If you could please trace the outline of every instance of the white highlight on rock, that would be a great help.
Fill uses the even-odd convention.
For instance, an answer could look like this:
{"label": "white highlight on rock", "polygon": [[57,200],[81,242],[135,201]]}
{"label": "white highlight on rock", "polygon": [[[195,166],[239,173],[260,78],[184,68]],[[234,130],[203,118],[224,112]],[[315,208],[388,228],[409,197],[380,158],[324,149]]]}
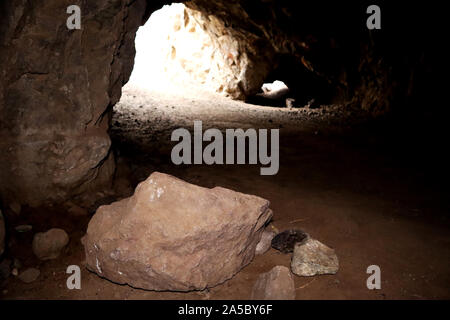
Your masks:
{"label": "white highlight on rock", "polygon": [[96,259],[96,267],[100,274],[101,272],[102,274],[102,268],[101,270],[100,265],[97,257]]}
{"label": "white highlight on rock", "polygon": [[277,99],[281,98],[286,95],[289,91],[289,89],[285,83],[281,81],[277,80],[272,83],[267,83],[263,84],[262,89],[263,93],[259,95],[269,99]]}

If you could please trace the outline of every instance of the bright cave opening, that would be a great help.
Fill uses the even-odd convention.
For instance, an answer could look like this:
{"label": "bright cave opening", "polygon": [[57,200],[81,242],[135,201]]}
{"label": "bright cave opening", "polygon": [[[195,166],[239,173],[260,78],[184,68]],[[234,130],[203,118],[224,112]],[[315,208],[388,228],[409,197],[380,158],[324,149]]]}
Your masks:
{"label": "bright cave opening", "polygon": [[134,70],[129,80],[129,84],[142,89],[171,93],[177,93],[196,90],[219,93],[236,98],[242,98],[247,94],[241,84],[249,82],[247,69],[251,63],[244,47],[220,21],[215,17],[187,7],[181,3],[174,3],[170,5],[166,5],[152,14],[146,24],[139,29],[136,36],[136,54]]}
{"label": "bright cave opening", "polygon": [[[306,122],[316,121],[327,122],[339,112],[344,117],[342,105],[321,104],[326,91],[322,82],[316,80],[298,57],[279,53],[266,41],[227,22],[223,19],[202,9],[195,9],[188,2],[168,4],[153,12],[145,24],[138,29],[135,40],[136,53],[133,70],[129,80],[122,90],[122,98],[114,107],[110,132],[114,148],[119,160],[126,158],[141,171],[139,164],[171,165],[170,155],[172,147],[171,134],[176,128],[185,128],[192,131],[194,120],[202,121],[203,129],[216,128],[223,132],[227,129],[272,128],[303,128]],[[137,181],[144,178],[150,170],[145,171]]]}

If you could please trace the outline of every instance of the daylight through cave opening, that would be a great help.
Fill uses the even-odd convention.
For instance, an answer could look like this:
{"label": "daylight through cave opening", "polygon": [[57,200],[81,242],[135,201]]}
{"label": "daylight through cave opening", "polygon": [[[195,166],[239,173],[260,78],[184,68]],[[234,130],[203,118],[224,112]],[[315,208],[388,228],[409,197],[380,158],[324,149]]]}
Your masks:
{"label": "daylight through cave opening", "polygon": [[224,23],[212,15],[191,9],[181,3],[174,3],[154,12],[145,25],[138,30],[135,42],[136,46],[136,55],[134,68],[128,84],[141,88],[167,92],[189,90],[197,88],[211,92],[221,93],[235,99],[243,99],[251,92],[256,91],[258,86],[260,87],[263,77],[254,77],[253,71],[254,63],[248,53],[250,44],[242,43],[233,35],[233,31],[225,27]]}

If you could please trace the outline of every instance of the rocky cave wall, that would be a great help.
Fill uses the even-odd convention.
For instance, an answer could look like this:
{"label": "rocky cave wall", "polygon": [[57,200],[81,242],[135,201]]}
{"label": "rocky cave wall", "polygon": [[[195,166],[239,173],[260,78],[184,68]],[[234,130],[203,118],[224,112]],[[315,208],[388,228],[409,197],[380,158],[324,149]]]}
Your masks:
{"label": "rocky cave wall", "polygon": [[[300,94],[300,99],[321,98],[323,103],[351,103],[375,116],[382,115],[409,102],[417,101],[426,86],[418,83],[429,77],[432,66],[436,61],[432,54],[442,35],[440,28],[427,18],[437,14],[431,4],[426,8],[401,1],[395,3],[384,1],[376,2],[382,9],[382,30],[370,30],[366,29],[367,7],[373,3],[369,1],[311,1],[305,2],[285,0],[193,0],[185,3],[188,7],[201,11],[204,16],[213,15],[221,21],[235,39],[248,44],[255,56],[268,63],[260,72],[271,80],[280,79],[287,83],[290,88]],[[424,17],[420,22],[412,17]]]}
{"label": "rocky cave wall", "polygon": [[[111,143],[107,133],[111,108],[120,98],[121,88],[130,77],[135,53],[134,40],[137,28],[157,9],[169,1],[121,0],[76,1],[70,0],[7,0],[0,3],[0,66],[2,75],[0,81],[0,193],[4,204],[14,201],[23,204],[37,205],[47,202],[58,202],[77,196],[87,195],[111,182],[115,162],[110,153]],[[204,19],[214,20],[216,28],[207,28],[214,38],[224,33],[237,40],[239,49],[247,56],[249,64],[240,71],[249,73],[232,85],[237,88],[235,98],[242,98],[253,93],[271,73],[278,72],[295,90],[329,96],[329,101],[350,101],[375,114],[381,114],[389,110],[398,97],[403,98],[412,95],[414,84],[410,74],[423,74],[428,57],[417,50],[407,53],[415,44],[416,37],[424,41],[424,32],[405,39],[400,33],[370,32],[365,28],[366,4],[317,2],[313,4],[286,0],[193,0],[185,3],[189,8],[200,12]],[[82,7],[82,29],[71,31],[66,28],[66,7],[76,3]]]}

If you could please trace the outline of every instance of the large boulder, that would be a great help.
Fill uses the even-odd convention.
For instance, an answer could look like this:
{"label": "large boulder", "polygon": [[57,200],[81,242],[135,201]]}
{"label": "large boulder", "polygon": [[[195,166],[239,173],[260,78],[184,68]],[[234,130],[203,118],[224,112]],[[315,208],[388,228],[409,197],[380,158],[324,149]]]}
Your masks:
{"label": "large boulder", "polygon": [[257,255],[261,255],[268,251],[271,247],[271,243],[273,238],[276,236],[276,232],[267,228],[266,228],[261,237],[261,241],[257,244],[255,254]]}
{"label": "large boulder", "polygon": [[82,240],[85,247],[87,268],[101,276],[119,284],[128,284],[134,287],[159,291],[168,290],[179,291],[200,290],[217,285],[231,278],[252,260],[265,225],[272,215],[268,201],[256,196],[244,194],[220,187],[209,189],[190,184],[169,175],[155,172],[145,181],[139,184],[133,196],[110,205],[100,207],[89,223],[87,233]]}
{"label": "large boulder", "polygon": [[290,271],[288,267],[282,266],[277,266],[273,268],[273,269],[266,273],[261,274],[258,278],[253,288],[251,298],[254,300],[291,300],[295,299],[296,294],[295,289],[294,280]]}
{"label": "large boulder", "polygon": [[308,237],[303,241],[295,244],[294,250],[291,261],[291,269],[293,273],[299,276],[310,276],[328,274],[336,274],[339,269],[339,261],[334,249],[330,248],[324,244],[313,238]]}
{"label": "large boulder", "polygon": [[66,247],[69,242],[69,237],[67,233],[63,230],[58,228],[54,228],[44,232],[36,233],[33,239],[32,246],[33,253],[41,260],[49,260],[56,259],[60,254],[63,248]]}

